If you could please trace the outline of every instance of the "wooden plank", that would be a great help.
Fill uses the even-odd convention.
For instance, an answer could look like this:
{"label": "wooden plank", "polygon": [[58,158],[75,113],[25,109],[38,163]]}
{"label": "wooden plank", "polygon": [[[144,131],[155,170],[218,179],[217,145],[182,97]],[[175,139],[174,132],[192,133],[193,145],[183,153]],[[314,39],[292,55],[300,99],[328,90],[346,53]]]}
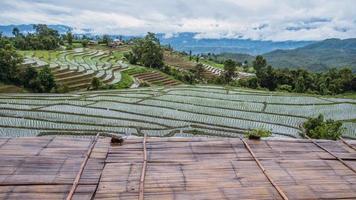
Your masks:
{"label": "wooden plank", "polygon": [[262,165],[258,159],[255,155],[248,143],[242,138],[240,137],[241,140],[252,156],[255,161],[270,182],[284,200],[288,200],[288,198],[281,188],[278,186],[268,174],[266,170]]}
{"label": "wooden plank", "polygon": [[94,147],[100,135],[100,133],[98,133],[91,144],[86,154],[85,158],[82,163],[79,171],[74,181],[71,189],[66,198],[66,200],[71,200],[73,196],[75,191],[78,186],[80,179],[86,165]]}
{"label": "wooden plank", "polygon": [[321,149],[325,151],[335,158],[344,165],[348,168],[355,173],[356,173],[356,170],[350,165],[344,161],[344,160],[337,156],[333,153],[327,149],[322,146],[314,140],[310,138],[310,137],[306,135],[306,138],[310,140],[310,141]]}
{"label": "wooden plank", "polygon": [[144,190],[145,180],[147,165],[147,153],[146,144],[147,136],[145,132],[143,140],[143,164],[141,174],[139,190],[139,200],[143,200],[144,198]]}
{"label": "wooden plank", "polygon": [[[213,138],[150,138],[129,137],[123,145],[110,145],[109,139],[102,138],[98,139],[86,164],[72,199],[137,199],[142,197],[146,200],[181,199],[187,200],[204,199],[284,199],[267,177],[271,177],[272,182],[280,188],[289,199],[356,199],[356,174],[344,166],[341,162],[309,140],[245,140],[251,150],[252,154],[240,139]],[[50,138],[18,138],[10,140],[0,151],[0,199],[65,199],[72,188],[85,156],[94,139],[87,138],[57,137],[49,144]],[[323,147],[355,168],[355,154],[341,142],[316,140]]]}
{"label": "wooden plank", "polygon": [[340,136],[340,140],[346,145],[350,148],[356,151],[356,147],[350,144],[345,140],[341,137]]}

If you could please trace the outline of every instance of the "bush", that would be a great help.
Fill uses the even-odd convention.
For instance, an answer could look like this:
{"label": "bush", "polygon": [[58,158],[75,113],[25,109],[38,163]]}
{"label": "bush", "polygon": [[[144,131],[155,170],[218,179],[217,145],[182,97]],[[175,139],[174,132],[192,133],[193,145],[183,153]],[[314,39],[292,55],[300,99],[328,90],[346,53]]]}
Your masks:
{"label": "bush", "polygon": [[69,85],[64,85],[66,84],[62,85],[57,85],[56,92],[57,93],[68,93],[70,90],[68,86]]}
{"label": "bush", "polygon": [[248,132],[247,131],[246,137],[248,137],[250,139],[260,139],[262,137],[270,137],[272,134],[272,132],[268,130],[262,129],[254,129],[252,130]]}
{"label": "bush", "polygon": [[151,85],[147,82],[143,81],[145,82],[141,82],[139,86],[142,87],[150,87]]}
{"label": "bush", "polygon": [[72,45],[68,45],[67,47],[66,45],[66,50],[73,50],[73,46]]}
{"label": "bush", "polygon": [[330,119],[325,121],[324,116],[320,114],[318,117],[314,118],[310,118],[305,122],[303,123],[303,127],[305,130],[305,134],[311,138],[318,139],[323,139],[336,140],[340,138],[344,130],[344,128],[342,128],[342,123],[338,121],[335,121]]}
{"label": "bush", "polygon": [[101,80],[99,78],[95,77],[94,77],[91,82],[91,88],[95,90],[98,90],[103,84]]}
{"label": "bush", "polygon": [[278,85],[277,90],[280,91],[292,92],[293,89],[292,86],[284,84],[282,85]]}

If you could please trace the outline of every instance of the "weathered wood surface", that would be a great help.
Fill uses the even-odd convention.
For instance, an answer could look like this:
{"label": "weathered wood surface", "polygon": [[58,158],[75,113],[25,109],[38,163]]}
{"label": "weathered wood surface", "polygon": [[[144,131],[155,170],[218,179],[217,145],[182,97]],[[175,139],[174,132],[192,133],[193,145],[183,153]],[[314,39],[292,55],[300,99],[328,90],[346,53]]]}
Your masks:
{"label": "weathered wood surface", "polygon": [[[92,139],[86,138],[56,137],[41,137],[37,138],[22,138],[0,139],[0,199],[65,199],[71,188]],[[99,181],[99,174],[102,170],[104,166],[105,157],[108,150],[110,140],[105,138],[100,138],[94,148],[82,175],[75,193],[72,199],[90,199]]]}
{"label": "weathered wood surface", "polygon": [[[164,199],[282,199],[280,194],[268,179],[242,141],[238,139],[175,138],[148,138],[145,142],[147,162],[144,180],[143,194],[144,199],[160,200]],[[28,138],[0,139],[0,199],[65,199],[68,194],[92,139],[62,137]],[[245,140],[263,168],[288,199],[356,199],[356,174],[331,155],[308,140],[283,140],[253,141]],[[144,160],[143,138],[129,138],[121,145],[110,146],[110,139],[100,138],[96,144],[80,179],[78,187],[75,191],[73,199],[139,199],[140,191],[140,183]],[[354,150],[340,141],[320,141],[318,143],[351,166],[356,168],[356,154]],[[356,144],[352,141],[348,141],[352,145]]]}
{"label": "weathered wood surface", "polygon": [[[144,188],[144,199],[283,199],[263,173],[242,142],[237,139],[170,138],[148,138],[146,142],[147,150],[147,167]],[[275,141],[247,141],[252,150],[276,185],[281,189],[288,199],[319,199],[326,198],[333,199],[337,198],[356,199],[356,174],[341,163],[328,153],[316,146],[308,140],[299,140]],[[125,141],[124,145],[110,148],[106,165],[95,198],[100,199],[138,199],[143,152],[142,147],[142,139],[131,139]],[[340,142],[318,141],[339,157],[355,158],[355,152]],[[355,166],[355,161],[350,159],[349,164]]]}

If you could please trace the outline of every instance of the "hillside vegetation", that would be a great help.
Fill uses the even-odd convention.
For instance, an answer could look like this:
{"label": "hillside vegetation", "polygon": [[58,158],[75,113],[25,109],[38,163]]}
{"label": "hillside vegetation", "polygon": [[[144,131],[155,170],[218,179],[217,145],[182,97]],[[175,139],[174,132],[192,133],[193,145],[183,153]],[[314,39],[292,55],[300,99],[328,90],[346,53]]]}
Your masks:
{"label": "hillside vegetation", "polygon": [[314,71],[325,71],[330,68],[335,67],[351,67],[353,71],[356,71],[356,39],[347,39],[345,40],[333,39],[323,41],[303,47],[292,50],[277,50],[263,55],[274,66],[280,68],[302,68]]}

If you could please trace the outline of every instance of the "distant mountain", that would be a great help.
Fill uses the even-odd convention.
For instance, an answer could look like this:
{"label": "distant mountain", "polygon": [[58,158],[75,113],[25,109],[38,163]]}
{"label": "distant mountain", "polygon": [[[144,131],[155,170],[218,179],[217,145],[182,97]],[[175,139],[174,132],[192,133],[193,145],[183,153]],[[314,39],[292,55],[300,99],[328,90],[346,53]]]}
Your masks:
{"label": "distant mountain", "polygon": [[[318,72],[327,70],[334,67],[350,67],[356,73],[356,39],[347,39],[343,40],[337,39],[329,39],[322,41],[318,42],[302,47],[291,50],[277,50],[267,53],[261,55],[266,58],[268,63],[274,67],[279,68],[302,68],[307,69]],[[239,62],[244,62],[246,59],[250,64],[255,58],[255,56],[245,54],[237,53],[224,53],[216,56],[215,58],[219,60],[232,59]]]}
{"label": "distant mountain", "polygon": [[351,67],[356,72],[356,39],[347,39],[343,40],[337,39],[328,39],[323,41],[308,45],[304,47],[299,48],[292,50],[278,50],[267,53],[263,55],[272,66],[282,68],[296,68],[300,67],[314,71],[324,71],[329,68],[336,67]]}
{"label": "distant mountain", "polygon": [[[184,32],[182,33],[174,34],[169,37],[165,34],[162,33],[157,35],[161,42],[161,43],[166,45],[170,44],[175,50],[188,52],[192,51],[193,54],[203,54],[212,53],[216,54],[223,53],[239,53],[255,55],[261,54],[280,49],[293,49],[305,46],[314,43],[313,41],[285,41],[281,42],[267,41],[243,39],[227,39],[223,38],[219,39],[202,39],[197,37],[199,33]],[[70,27],[65,25],[47,25],[51,28],[57,30],[61,34],[71,31],[77,34],[97,38],[98,35],[91,29],[78,29],[74,27]],[[0,31],[6,36],[12,36],[12,31],[14,27],[18,27],[23,34],[34,32],[33,24],[24,24],[22,25],[0,25]],[[135,36],[123,36],[124,39],[129,39]],[[117,35],[112,35],[113,38],[117,38],[120,34],[119,32]]]}
{"label": "distant mountain", "polygon": [[285,41],[281,42],[267,41],[256,40],[242,39],[200,39],[196,38],[197,33],[191,33],[187,32],[185,33],[180,33],[171,37],[168,37],[164,34],[157,34],[162,44],[170,45],[174,48],[179,51],[183,51],[188,52],[191,50],[194,54],[203,54],[212,53],[216,54],[225,53],[238,53],[256,55],[265,53],[279,49],[293,49],[305,46],[314,43],[313,41]]}
{"label": "distant mountain", "polygon": [[[8,36],[12,36],[12,34],[13,28],[17,27],[20,31],[20,32],[25,34],[29,33],[33,33],[35,30],[33,29],[33,25],[35,24],[23,24],[21,25],[0,25],[0,33],[1,31],[3,35]],[[61,34],[63,34],[73,30],[71,27],[63,25],[48,25],[49,28],[56,30]]]}

